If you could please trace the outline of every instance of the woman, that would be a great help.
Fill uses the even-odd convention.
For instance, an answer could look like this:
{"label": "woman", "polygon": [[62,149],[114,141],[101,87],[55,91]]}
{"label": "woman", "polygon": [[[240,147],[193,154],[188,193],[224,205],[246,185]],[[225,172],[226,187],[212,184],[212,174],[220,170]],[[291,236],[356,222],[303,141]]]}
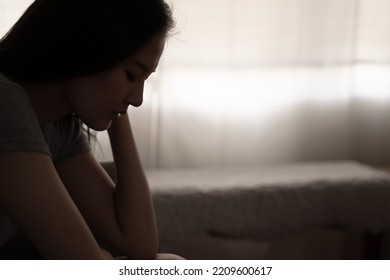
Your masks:
{"label": "woman", "polygon": [[[163,50],[166,37],[173,26],[170,9],[163,0],[36,0],[0,42],[0,254],[6,258],[87,259],[102,259],[123,256],[130,259],[156,259],[158,241],[153,206],[147,182],[137,152],[127,112],[128,106],[141,106],[144,82],[156,69]],[[108,131],[116,169],[116,182],[112,181],[92,155],[86,138],[81,128],[81,122],[91,129]]]}

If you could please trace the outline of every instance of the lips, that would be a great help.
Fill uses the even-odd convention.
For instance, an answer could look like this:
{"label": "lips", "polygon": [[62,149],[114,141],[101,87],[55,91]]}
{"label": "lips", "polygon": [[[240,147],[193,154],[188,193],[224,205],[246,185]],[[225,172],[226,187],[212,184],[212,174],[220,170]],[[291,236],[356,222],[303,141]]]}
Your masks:
{"label": "lips", "polygon": [[113,111],[113,114],[118,115],[123,115],[127,113],[127,111]]}
{"label": "lips", "polygon": [[119,119],[121,116],[127,113],[127,111],[113,111],[112,114],[112,119],[115,120]]}
{"label": "lips", "polygon": [[112,112],[111,116],[112,120],[116,120],[116,119],[120,118],[121,114],[122,113],[116,112]]}

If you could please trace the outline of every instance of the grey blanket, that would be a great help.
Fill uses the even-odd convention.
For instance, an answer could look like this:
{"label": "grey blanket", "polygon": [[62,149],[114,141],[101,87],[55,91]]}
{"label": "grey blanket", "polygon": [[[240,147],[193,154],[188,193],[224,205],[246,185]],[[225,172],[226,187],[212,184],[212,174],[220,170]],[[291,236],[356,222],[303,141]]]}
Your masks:
{"label": "grey blanket", "polygon": [[146,170],[153,195],[161,241],[172,240],[192,234],[210,234],[232,238],[247,238],[266,239],[279,237],[310,228],[343,228],[369,231],[374,233],[390,229],[390,176],[386,173],[356,162],[347,161],[343,162],[318,162],[260,166],[198,169]]}

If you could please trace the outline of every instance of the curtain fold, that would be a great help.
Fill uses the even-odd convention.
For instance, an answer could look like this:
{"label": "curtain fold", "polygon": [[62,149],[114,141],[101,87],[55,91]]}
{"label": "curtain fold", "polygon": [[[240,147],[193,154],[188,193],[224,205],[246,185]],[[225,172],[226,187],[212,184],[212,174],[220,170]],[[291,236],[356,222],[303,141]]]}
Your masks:
{"label": "curtain fold", "polygon": [[[178,23],[179,32],[169,43],[160,71],[158,108],[159,112],[158,128],[153,160],[146,163],[148,167],[163,167],[167,168],[201,166],[214,166],[271,163],[311,160],[332,160],[349,159],[362,161],[371,164],[388,164],[390,151],[387,144],[390,137],[388,121],[390,86],[388,81],[390,42],[390,20],[387,13],[390,4],[388,0],[216,0],[179,0],[171,1]],[[139,139],[141,146],[148,139]]]}
{"label": "curtain fold", "polygon": [[[168,39],[166,50],[156,74],[148,79],[143,106],[129,111],[143,164],[148,168],[207,167],[212,166],[245,165],[313,160],[338,160],[349,159],[377,165],[384,165],[390,163],[390,46],[390,0],[170,0],[177,23],[177,34]],[[105,133],[99,133],[95,153],[99,160],[111,160],[108,138]],[[0,1],[2,23],[4,11],[10,11],[14,1]]]}

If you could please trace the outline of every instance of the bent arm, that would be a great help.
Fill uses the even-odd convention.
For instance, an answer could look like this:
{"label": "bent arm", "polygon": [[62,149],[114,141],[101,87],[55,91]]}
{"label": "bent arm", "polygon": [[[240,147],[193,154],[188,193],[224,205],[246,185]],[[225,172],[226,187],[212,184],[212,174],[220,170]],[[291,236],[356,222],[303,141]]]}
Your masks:
{"label": "bent arm", "polygon": [[7,152],[0,154],[0,177],[2,181],[0,187],[0,207],[8,213],[45,259],[101,259],[105,257],[83,218],[62,183],[48,155],[29,152]]}
{"label": "bent arm", "polygon": [[115,207],[122,230],[125,236],[135,244],[135,250],[144,249],[144,254],[152,258],[156,257],[158,246],[158,237],[153,204],[147,180],[140,161],[132,131],[128,116],[129,115],[125,114],[112,124],[108,131],[110,139],[115,164],[116,174],[116,188],[114,194]]}
{"label": "bent arm", "polygon": [[147,181],[139,158],[129,120],[127,115],[122,115],[119,119],[113,122],[108,132],[110,138],[116,170],[116,182],[114,183],[96,160],[91,153],[84,153],[60,163],[56,167],[65,185],[83,216],[100,244],[115,256],[125,256],[130,259],[153,259],[157,255],[158,241],[154,209]]}

